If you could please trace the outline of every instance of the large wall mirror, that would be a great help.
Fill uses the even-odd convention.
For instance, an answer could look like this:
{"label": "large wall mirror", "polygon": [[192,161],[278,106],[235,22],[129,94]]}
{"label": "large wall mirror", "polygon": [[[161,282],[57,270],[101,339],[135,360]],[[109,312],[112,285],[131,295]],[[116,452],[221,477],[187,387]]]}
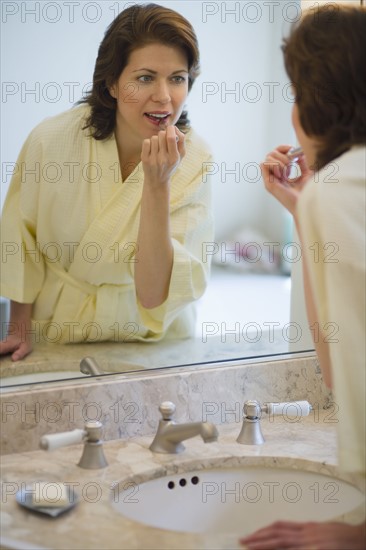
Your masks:
{"label": "large wall mirror", "polygon": [[[291,87],[283,68],[281,48],[282,38],[301,14],[300,0],[281,2],[271,0],[202,2],[194,1],[157,1],[181,13],[191,21],[198,36],[201,54],[201,73],[190,94],[187,106],[192,126],[211,146],[215,161],[210,169],[214,195],[215,241],[206,245],[207,258],[212,258],[212,277],[206,293],[198,303],[195,338],[181,341],[165,341],[153,344],[120,343],[68,346],[49,344],[47,353],[30,355],[22,364],[22,375],[38,360],[48,358],[49,366],[93,354],[105,372],[128,372],[143,369],[269,356],[311,349],[311,343],[300,321],[304,319],[303,304],[291,282],[291,275],[300,271],[301,249],[293,242],[292,221],[263,187],[259,165],[269,150],[281,143],[296,144],[291,122],[292,97]],[[72,107],[90,83],[98,47],[107,26],[118,13],[133,2],[115,1],[37,2],[23,1],[2,2],[2,75],[3,79],[2,120],[3,133],[1,198],[3,203],[10,180],[11,168],[29,131],[42,120]],[[18,383],[11,376],[15,368],[8,357],[2,359],[2,385]],[[65,378],[58,373],[55,366],[53,378]],[[3,313],[2,326],[7,324]],[[25,380],[40,382],[39,378]]]}

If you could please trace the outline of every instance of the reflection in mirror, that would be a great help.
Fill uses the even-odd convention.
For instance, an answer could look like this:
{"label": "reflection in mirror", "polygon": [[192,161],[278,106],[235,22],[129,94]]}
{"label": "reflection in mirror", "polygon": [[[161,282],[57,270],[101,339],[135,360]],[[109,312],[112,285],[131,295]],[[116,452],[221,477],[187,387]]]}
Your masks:
{"label": "reflection in mirror", "polygon": [[[31,380],[20,376],[34,374],[33,381],[85,375],[80,372],[80,359],[92,355],[106,372],[134,372],[138,370],[273,355],[313,348],[297,319],[305,319],[302,300],[290,317],[291,269],[299,271],[301,251],[292,241],[292,221],[276,201],[266,194],[261,180],[259,164],[268,151],[280,143],[296,144],[291,124],[291,88],[283,68],[281,42],[289,27],[301,15],[300,0],[287,3],[253,1],[233,2],[158,2],[185,15],[192,24],[198,36],[201,58],[201,73],[188,97],[187,107],[192,125],[211,147],[215,159],[208,167],[214,195],[215,239],[203,245],[202,256],[213,263],[209,288],[197,304],[197,318],[194,338],[179,341],[167,340],[152,344],[134,342],[66,345],[48,344],[36,346],[32,354],[18,364],[12,363],[9,357],[2,358],[1,385],[27,383]],[[2,144],[3,172],[1,197],[3,202],[15,161],[27,134],[43,119],[69,109],[89,86],[99,44],[108,25],[130,2],[87,2],[83,0],[72,7],[58,1],[46,6],[36,3],[32,14],[25,2],[13,2],[15,9],[5,15],[3,22],[4,43],[3,72],[4,81],[3,124],[9,138]],[[2,301],[2,331],[6,324],[6,302]],[[20,33],[28,47],[24,49],[17,38]]]}

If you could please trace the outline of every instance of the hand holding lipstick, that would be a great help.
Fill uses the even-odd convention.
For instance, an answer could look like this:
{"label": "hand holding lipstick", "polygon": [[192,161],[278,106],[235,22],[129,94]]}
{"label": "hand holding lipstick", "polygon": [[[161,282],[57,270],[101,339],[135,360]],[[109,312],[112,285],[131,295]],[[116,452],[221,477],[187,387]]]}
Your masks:
{"label": "hand holding lipstick", "polygon": [[172,175],[185,155],[185,135],[175,126],[165,126],[162,122],[160,127],[166,128],[159,131],[158,135],[155,135],[150,138],[143,141],[141,157],[145,178],[145,183],[154,186],[159,186],[168,184]]}
{"label": "hand holding lipstick", "polygon": [[[313,173],[308,167],[305,156],[301,150],[296,149],[294,157],[294,150],[291,146],[285,145],[281,145],[267,155],[265,160],[261,165],[262,176],[267,190],[276,198],[288,209],[290,213],[294,214],[298,198],[302,190],[309,178]],[[295,162],[301,172],[297,178],[290,179],[290,173]]]}
{"label": "hand holding lipstick", "polygon": [[[165,130],[167,129],[169,125],[164,121],[162,121],[159,125],[160,130]],[[176,136],[176,142],[180,141],[179,140],[179,136],[177,134]],[[178,130],[177,127],[176,129]]]}

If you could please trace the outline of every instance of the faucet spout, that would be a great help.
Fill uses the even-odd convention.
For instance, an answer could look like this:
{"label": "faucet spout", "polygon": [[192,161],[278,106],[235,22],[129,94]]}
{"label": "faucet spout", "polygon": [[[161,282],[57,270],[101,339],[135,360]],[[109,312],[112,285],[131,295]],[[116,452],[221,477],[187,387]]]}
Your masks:
{"label": "faucet spout", "polygon": [[86,357],[81,360],[80,365],[80,371],[84,374],[89,375],[96,376],[104,374],[103,370],[100,367],[94,358],[90,357]]}
{"label": "faucet spout", "polygon": [[179,443],[187,439],[200,435],[205,443],[209,442],[216,441],[218,437],[218,433],[216,428],[213,424],[206,422],[195,422],[197,423],[175,424],[171,424],[165,428],[164,433],[164,437],[169,441],[175,443]]}
{"label": "faucet spout", "polygon": [[[164,453],[178,453],[183,451],[184,447],[181,441],[200,435],[205,443],[216,441],[218,438],[218,431],[214,424],[206,422],[200,422],[180,424],[176,424],[171,418],[173,412],[167,414],[164,409],[163,420],[160,420],[158,429],[155,437],[150,447],[153,452]],[[162,404],[168,407],[169,402]]]}

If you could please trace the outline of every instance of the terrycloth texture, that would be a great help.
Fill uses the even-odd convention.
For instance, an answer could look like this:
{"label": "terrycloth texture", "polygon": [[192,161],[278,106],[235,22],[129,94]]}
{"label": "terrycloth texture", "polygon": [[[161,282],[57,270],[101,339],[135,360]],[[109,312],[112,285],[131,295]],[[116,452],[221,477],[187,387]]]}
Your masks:
{"label": "terrycloth texture", "polygon": [[309,265],[311,280],[321,327],[325,338],[329,341],[335,401],[339,411],[339,455],[341,467],[346,470],[365,474],[365,367],[366,363],[365,350],[365,336],[366,332],[365,317],[365,253],[366,249],[365,234],[365,214],[366,210],[365,193],[366,151],[365,147],[356,147],[323,169],[306,187],[299,200],[298,211],[302,235],[305,242],[305,252]]}
{"label": "terrycloth texture", "polygon": [[44,121],[33,130],[22,148],[4,207],[2,226],[3,265],[1,271],[1,295],[22,303],[34,303],[33,318],[36,336],[51,342],[158,340],[168,333],[175,337],[186,337],[194,332],[195,313],[192,302],[204,293],[209,274],[209,262],[202,260],[202,242],[213,240],[210,186],[204,164],[212,160],[207,147],[192,130],[186,135],[187,153],[172,179],[170,203],[171,229],[174,251],[174,261],[168,298],[161,306],[149,310],[142,307],[137,301],[134,282],[134,260],[139,222],[143,175],[142,164],[122,183],[115,137],[100,142],[88,136],[88,130],[81,130],[90,107],[83,105]]}

